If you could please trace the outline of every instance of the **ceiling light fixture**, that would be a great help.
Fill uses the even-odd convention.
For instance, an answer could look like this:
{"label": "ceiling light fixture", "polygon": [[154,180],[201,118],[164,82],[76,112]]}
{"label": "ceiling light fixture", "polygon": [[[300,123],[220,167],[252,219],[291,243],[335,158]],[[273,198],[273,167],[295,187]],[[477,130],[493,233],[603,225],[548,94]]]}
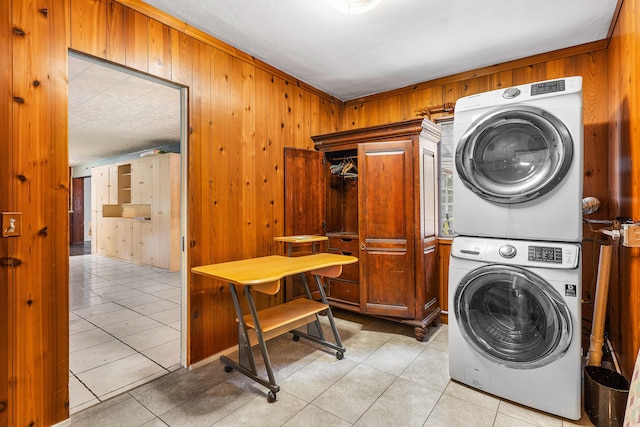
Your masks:
{"label": "ceiling light fixture", "polygon": [[374,8],[379,4],[381,0],[328,0],[332,5],[334,7],[340,11],[347,14],[361,14],[370,11]]}

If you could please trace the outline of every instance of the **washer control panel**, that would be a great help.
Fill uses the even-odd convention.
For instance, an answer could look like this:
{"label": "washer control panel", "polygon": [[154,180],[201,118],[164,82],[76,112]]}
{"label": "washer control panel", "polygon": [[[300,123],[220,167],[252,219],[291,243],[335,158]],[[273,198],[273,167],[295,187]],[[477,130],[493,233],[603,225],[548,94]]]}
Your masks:
{"label": "washer control panel", "polygon": [[533,261],[551,263],[557,263],[562,264],[562,248],[557,247],[537,246],[528,246],[528,260]]}
{"label": "washer control panel", "polygon": [[579,243],[550,242],[530,241],[459,236],[453,239],[451,257],[485,262],[524,266],[560,269],[573,269],[578,267],[581,248]]}

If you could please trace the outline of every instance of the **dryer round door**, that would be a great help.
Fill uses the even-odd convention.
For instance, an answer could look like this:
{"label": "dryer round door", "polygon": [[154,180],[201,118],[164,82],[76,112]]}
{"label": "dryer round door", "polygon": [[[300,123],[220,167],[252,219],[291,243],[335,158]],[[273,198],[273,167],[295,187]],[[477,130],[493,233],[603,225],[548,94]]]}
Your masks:
{"label": "dryer round door", "polygon": [[570,311],[559,293],[541,277],[523,268],[504,265],[486,265],[470,272],[460,281],[455,293],[454,307],[457,325],[465,339],[479,354],[498,364],[518,369],[531,369],[543,366],[552,362],[565,354],[571,342],[572,328]]}
{"label": "dryer round door", "polygon": [[562,121],[543,109],[524,105],[512,105],[492,110],[474,121],[458,142],[455,157],[456,170],[460,178],[465,185],[484,199],[503,204],[521,203],[535,199],[552,190],[565,176],[571,164],[573,156],[573,141],[570,133]]}

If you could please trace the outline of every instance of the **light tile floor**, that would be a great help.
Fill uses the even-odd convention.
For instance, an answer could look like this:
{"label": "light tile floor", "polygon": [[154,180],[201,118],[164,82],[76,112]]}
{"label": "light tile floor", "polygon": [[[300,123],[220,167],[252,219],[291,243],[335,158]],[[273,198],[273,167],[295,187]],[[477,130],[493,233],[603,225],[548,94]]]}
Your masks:
{"label": "light tile floor", "polygon": [[181,314],[180,274],[91,254],[69,257],[70,273],[69,287],[70,309],[69,327],[70,333],[70,358],[69,362],[70,410],[71,414],[109,399],[180,368],[180,319]]}
{"label": "light tile floor", "polygon": [[[68,425],[79,426],[249,426],[323,427],[328,426],[483,426],[506,427],[547,426],[592,426],[586,416],[576,423],[504,401],[451,381],[448,375],[448,342],[446,324],[431,330],[426,342],[415,341],[412,327],[387,321],[334,310],[337,326],[347,349],[344,359],[337,361],[334,352],[303,339],[295,343],[288,334],[272,339],[267,343],[276,379],[281,388],[275,403],[267,403],[265,388],[234,371],[226,373],[218,360],[193,370],[181,368],[167,375],[72,416]],[[255,347],[260,373],[265,371]],[[325,317],[321,319],[326,333],[330,334]],[[230,355],[236,361],[237,352]]]}

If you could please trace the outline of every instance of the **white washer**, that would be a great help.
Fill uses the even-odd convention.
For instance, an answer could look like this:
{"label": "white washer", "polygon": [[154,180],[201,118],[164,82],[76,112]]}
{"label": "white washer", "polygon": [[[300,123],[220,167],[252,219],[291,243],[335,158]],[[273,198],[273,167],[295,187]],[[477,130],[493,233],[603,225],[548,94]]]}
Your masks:
{"label": "white washer", "polygon": [[508,400],[556,415],[576,420],[581,418],[581,261],[579,244],[509,240],[466,237],[456,237],[452,244],[449,274],[449,366],[452,379]]}
{"label": "white washer", "polygon": [[583,134],[582,101],[582,77],[571,77],[496,90],[462,98],[456,102],[454,118],[454,147],[455,151],[453,227],[456,234],[519,239],[578,242],[582,240]]}

